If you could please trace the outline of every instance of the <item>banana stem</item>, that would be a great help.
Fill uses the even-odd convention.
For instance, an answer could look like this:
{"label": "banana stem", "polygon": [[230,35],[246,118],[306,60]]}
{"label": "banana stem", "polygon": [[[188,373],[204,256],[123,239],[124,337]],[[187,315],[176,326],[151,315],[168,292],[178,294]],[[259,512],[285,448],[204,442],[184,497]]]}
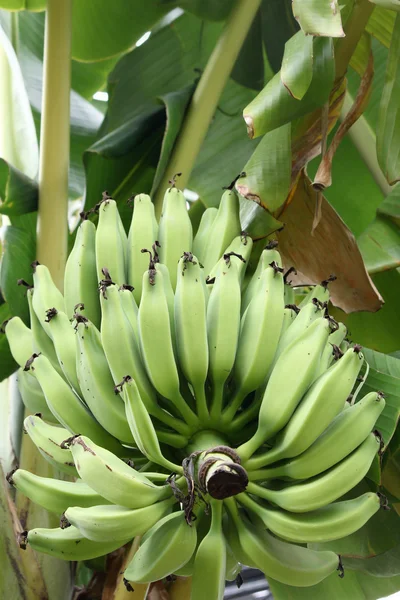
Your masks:
{"label": "banana stem", "polygon": [[197,415],[202,423],[208,423],[209,419],[209,415],[206,396],[204,386],[204,384],[199,386],[194,390],[195,394],[196,406]]}
{"label": "banana stem", "polygon": [[214,383],[213,387],[213,391],[211,404],[210,415],[212,421],[218,421],[221,415],[223,403],[223,397],[225,381],[219,381]]}
{"label": "banana stem", "polygon": [[156,215],[160,216],[164,192],[168,186],[168,181],[175,173],[183,172],[178,184],[183,188],[186,186],[197,157],[222,93],[252,22],[260,5],[261,0],[239,0],[233,9],[221,35],[209,59],[191,100],[186,116],[161,182],[154,197]]}
{"label": "banana stem", "polygon": [[231,423],[237,411],[241,405],[245,397],[243,390],[239,388],[229,403],[227,407],[222,414],[222,419],[224,424]]}
{"label": "banana stem", "polygon": [[47,265],[58,288],[62,291],[65,265],[67,256],[68,224],[68,179],[70,136],[69,128],[70,114],[71,45],[71,36],[72,0],[47,0],[45,36],[42,112],[40,140],[39,177],[39,200],[37,246],[37,256],[39,261]]}

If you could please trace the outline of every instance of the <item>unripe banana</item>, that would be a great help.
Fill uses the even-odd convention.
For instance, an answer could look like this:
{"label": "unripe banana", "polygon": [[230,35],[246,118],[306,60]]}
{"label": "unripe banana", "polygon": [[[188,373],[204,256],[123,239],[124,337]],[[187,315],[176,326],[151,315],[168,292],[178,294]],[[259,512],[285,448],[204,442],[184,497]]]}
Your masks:
{"label": "unripe banana", "polygon": [[70,448],[80,477],[95,491],[112,503],[131,508],[140,508],[166,498],[172,495],[172,491],[169,485],[159,487],[155,485],[143,474],[137,471],[118,458],[111,452],[97,445],[88,438],[83,436],[76,436],[70,440]]}
{"label": "unripe banana", "polygon": [[145,248],[151,248],[158,235],[158,225],[155,217],[154,206],[149,196],[145,194],[137,194],[133,200],[133,213],[128,238],[128,258],[127,271],[128,275],[127,279],[128,283],[134,287],[133,293],[136,303],[140,303],[143,273],[148,269],[148,257],[140,251]]}
{"label": "unripe banana", "polygon": [[124,310],[125,316],[130,324],[134,333],[137,345],[139,345],[138,318],[137,319],[138,311],[138,306],[135,299],[133,292],[134,291],[130,285],[124,285],[119,287],[119,291],[123,310]]}
{"label": "unripe banana", "polygon": [[[76,336],[77,358],[76,366],[78,377],[84,400],[96,419],[102,427],[117,439],[130,444],[134,441],[126,419],[124,404],[114,390],[114,381],[111,375],[108,362],[104,353],[99,332],[93,324],[82,318],[76,322]],[[78,433],[82,430],[75,430],[74,433]]]}
{"label": "unripe banana", "polygon": [[297,543],[319,543],[339,539],[350,535],[365,525],[368,521],[379,509],[381,505],[381,500],[379,494],[368,492],[358,497],[350,500],[332,503],[316,510],[305,513],[293,513],[262,505],[253,500],[246,494],[239,494],[236,499],[247,509],[255,513],[263,522],[266,527],[275,534],[286,540]]}
{"label": "unripe banana", "polygon": [[210,412],[212,419],[219,420],[222,408],[224,385],[232,370],[235,360],[239,336],[240,324],[240,309],[241,303],[239,273],[237,267],[238,258],[230,257],[226,265],[217,276],[210,295],[207,310],[207,329],[209,353],[209,374],[213,388],[213,392]]}
{"label": "unripe banana", "polygon": [[121,229],[121,222],[116,203],[113,199],[107,198],[99,204],[99,219],[96,234],[96,259],[97,279],[102,281],[104,273],[102,269],[107,269],[113,281],[119,285],[127,283],[125,255],[126,257],[127,240],[125,232]]}
{"label": "unripe banana", "polygon": [[52,365],[60,375],[64,377],[64,374],[60,366],[53,342],[51,338],[42,326],[33,307],[33,301],[34,289],[27,289],[27,297],[30,315],[30,323],[33,339],[32,343],[33,345],[33,353],[43,353],[50,361]]}
{"label": "unripe banana", "polygon": [[227,190],[223,193],[217,214],[211,226],[205,245],[204,262],[203,260],[204,269],[204,273],[206,277],[223,254],[225,250],[234,238],[240,234],[241,230],[239,215],[239,203],[237,194],[232,190]]}
{"label": "unripe banana", "polygon": [[225,584],[226,562],[226,544],[222,528],[222,518],[223,502],[214,500],[212,503],[212,517],[210,530],[201,542],[198,548],[195,556],[191,595],[191,600],[223,600]]}
{"label": "unripe banana", "polygon": [[[322,353],[317,373],[317,377],[321,376],[329,367],[332,363],[334,359],[335,355],[335,346],[340,347],[347,333],[347,329],[343,323],[338,323],[338,328],[329,335],[328,341]],[[347,347],[346,349],[343,353],[347,352]]]}
{"label": "unripe banana", "polygon": [[196,529],[186,522],[183,512],[179,511],[162,519],[155,529],[141,546],[126,569],[124,576],[128,581],[142,583],[157,581],[173,573],[184,565],[191,557],[195,548],[197,538]]}
{"label": "unripe banana", "polygon": [[295,409],[304,394],[313,382],[319,359],[328,338],[330,327],[329,319],[319,318],[303,332],[293,343],[289,345],[279,358],[272,372],[263,397],[260,409],[258,427],[256,432],[252,438],[237,450],[243,461],[247,460],[259,446],[283,428],[288,422]]}
{"label": "unripe banana", "polygon": [[84,305],[85,316],[98,327],[100,326],[100,307],[97,289],[98,279],[96,265],[96,227],[90,220],[84,220],[78,228],[76,234],[75,243],[66,263],[64,279],[64,290],[65,310],[69,319],[72,319],[78,304]]}
{"label": "unripe banana", "polygon": [[207,249],[208,238],[211,230],[212,225],[214,222],[218,212],[218,209],[214,207],[210,207],[204,211],[200,221],[199,227],[195,236],[193,240],[193,254],[203,263]]}
{"label": "unripe banana", "polygon": [[36,413],[40,413],[42,417],[48,421],[55,422],[57,421],[49,409],[41,388],[36,379],[29,373],[20,368],[17,370],[17,376],[18,388],[24,405],[29,412],[34,414]]}
{"label": "unripe banana", "polygon": [[118,441],[105,431],[99,424],[66,382],[54,369],[48,359],[43,355],[39,355],[27,366],[38,381],[45,396],[48,405],[52,413],[64,427],[74,434],[81,432],[91,435],[94,439],[117,454],[121,453],[122,448]]}
{"label": "unripe banana", "polygon": [[42,327],[51,339],[50,326],[46,321],[46,311],[51,308],[54,308],[58,311],[65,312],[65,305],[64,298],[54,283],[47,267],[38,263],[34,269],[33,277],[34,289],[32,300],[32,306]]}
{"label": "unripe banana", "polygon": [[261,275],[268,266],[273,262],[275,262],[281,266],[281,258],[278,251],[276,250],[277,242],[273,241],[268,243],[266,247],[263,250],[258,261],[256,269],[247,286],[242,298],[242,315],[245,312],[259,285]]}
{"label": "unripe banana", "polygon": [[316,551],[279,540],[243,518],[239,516],[238,512],[231,511],[237,530],[240,545],[243,549],[244,553],[249,556],[251,560],[265,575],[285,584],[300,587],[309,587],[317,584],[339,568],[339,558],[335,553],[328,551]]}
{"label": "unripe banana", "polygon": [[119,548],[129,541],[129,539],[115,541],[115,540],[110,541],[96,542],[86,539],[77,528],[71,526],[64,529],[58,528],[52,529],[38,528],[28,531],[26,541],[32,549],[42,552],[63,560],[74,561],[88,560],[105,555]]}
{"label": "unripe banana", "polygon": [[233,373],[233,378],[236,385],[236,392],[228,407],[222,417],[225,423],[231,421],[246,395],[255,390],[260,386],[269,370],[271,364],[273,360],[278,343],[282,326],[284,306],[283,299],[283,279],[281,269],[278,264],[273,263],[264,270],[261,276],[256,293],[242,318],[238,347]]}
{"label": "unripe banana", "polygon": [[282,459],[297,456],[306,450],[328,426],[331,422],[342,410],[346,401],[355,383],[364,359],[358,345],[347,351],[345,355],[339,360],[314,382],[305,395],[286,426],[278,435],[273,448],[269,451],[249,460],[251,467],[247,464],[247,468],[255,469]]}
{"label": "unripe banana", "polygon": [[180,383],[178,371],[176,364],[171,336],[170,318],[163,280],[163,275],[161,271],[150,268],[143,276],[142,298],[139,308],[138,317],[141,352],[150,379],[158,392],[173,403],[187,423],[192,426],[197,426],[198,419],[186,403],[180,392]]}
{"label": "unripe banana", "polygon": [[20,317],[13,317],[5,324],[5,331],[10,348],[11,353],[14,359],[20,367],[24,367],[28,359],[32,356],[33,348],[33,337],[32,332],[24,323]]}
{"label": "unripe banana", "polygon": [[237,267],[240,275],[240,282],[242,283],[245,276],[247,266],[250,258],[253,245],[253,240],[245,231],[235,238],[234,239],[225,250],[222,257],[219,260],[208,275],[208,280],[213,280],[221,268],[225,268],[226,261],[229,256],[236,256],[240,259],[237,263]]}
{"label": "unripe banana", "polygon": [[310,480],[292,485],[283,489],[275,490],[265,488],[250,482],[247,488],[248,493],[256,495],[269,501],[286,510],[294,512],[308,512],[329,504],[345,494],[359,483],[367,473],[379,449],[380,439],[374,434],[370,434],[364,442],[353,452],[333,468]]}
{"label": "unripe banana", "polygon": [[372,391],[355,404],[342,411],[330,424],[327,428],[307,450],[298,456],[259,471],[253,470],[253,466],[257,464],[258,458],[257,456],[249,460],[245,467],[249,470],[249,480],[284,478],[288,477],[294,479],[308,479],[328,469],[343,459],[356,449],[369,435],[385,406],[385,402],[381,394]]}
{"label": "unripe banana", "polygon": [[127,419],[129,425],[134,439],[140,451],[150,460],[167,468],[175,472],[182,472],[182,467],[173,463],[165,458],[161,451],[157,434],[150,417],[142,400],[137,386],[135,382],[130,376],[125,376],[123,384],[121,384]]}
{"label": "unripe banana", "polygon": [[168,267],[173,290],[176,286],[177,270],[178,261],[184,252],[188,252],[192,251],[193,235],[192,227],[186,205],[186,200],[182,192],[173,185],[165,192],[159,226],[160,261]]}
{"label": "unripe banana", "polygon": [[60,445],[70,436],[70,432],[62,427],[53,425],[46,423],[39,415],[30,415],[25,418],[24,423],[24,429],[27,433],[43,457],[51,464],[59,470],[73,476],[78,476],[72,455],[70,450]]}
{"label": "unripe banana", "polygon": [[58,514],[63,514],[69,506],[84,507],[89,507],[107,503],[107,501],[82,481],[75,482],[59,480],[53,478],[41,477],[22,469],[17,469],[8,476],[8,481],[32,501],[49,511]]}
{"label": "unripe banana", "polygon": [[320,284],[313,286],[300,303],[298,307],[302,308],[305,306],[315,298],[322,303],[328,302],[330,296],[328,288],[329,283],[335,280],[337,278],[334,276],[332,276]]}
{"label": "unripe banana", "polygon": [[49,331],[59,363],[65,378],[78,395],[82,395],[78,379],[76,367],[77,355],[75,338],[76,334],[66,314],[62,312],[58,311],[54,308],[50,308],[46,313],[46,321],[49,327]]}
{"label": "unripe banana", "polygon": [[196,401],[197,413],[201,421],[208,421],[208,410],[205,392],[205,384],[208,370],[209,356],[207,338],[207,326],[206,313],[207,303],[202,282],[202,270],[196,257],[189,252],[183,254],[178,263],[176,292],[175,293],[175,326],[177,346],[177,353],[179,364],[184,376],[192,386]]}
{"label": "unripe banana", "polygon": [[83,508],[74,505],[66,510],[65,517],[73,526],[77,527],[82,534],[87,538],[97,542],[124,540],[143,534],[160,520],[166,514],[170,512],[173,505],[177,500],[173,497],[141,508],[131,509],[122,506],[110,505],[100,505]]}

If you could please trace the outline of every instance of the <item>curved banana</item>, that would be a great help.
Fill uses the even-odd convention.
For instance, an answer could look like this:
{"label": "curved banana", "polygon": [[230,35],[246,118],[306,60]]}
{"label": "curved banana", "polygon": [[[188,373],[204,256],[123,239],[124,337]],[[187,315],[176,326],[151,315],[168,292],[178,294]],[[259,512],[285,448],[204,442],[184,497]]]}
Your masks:
{"label": "curved banana", "polygon": [[358,497],[350,500],[332,503],[316,510],[305,513],[293,513],[259,504],[244,493],[237,496],[237,500],[247,509],[255,513],[263,522],[266,528],[283,539],[296,543],[315,543],[331,541],[345,537],[353,533],[365,525],[368,521],[379,509],[381,505],[381,497],[377,494],[370,491]]}
{"label": "curved banana", "polygon": [[84,220],[77,229],[76,234],[75,242],[67,261],[65,268],[64,283],[64,289],[65,311],[69,319],[72,319],[78,304],[84,305],[85,316],[98,327],[100,326],[100,307],[97,289],[98,281],[96,263],[96,227],[90,220]]}
{"label": "curved banana", "polygon": [[214,500],[211,506],[212,514],[210,530],[201,542],[195,555],[191,594],[191,600],[223,600],[225,585],[226,561],[226,544],[222,528],[222,518],[223,502]]}
{"label": "curved banana", "polygon": [[98,493],[112,503],[124,506],[128,508],[140,508],[166,498],[172,495],[172,491],[169,485],[159,486],[154,485],[147,477],[118,458],[111,452],[97,445],[88,438],[83,436],[76,436],[70,440],[70,448],[79,474],[83,481]]}
{"label": "curved banana", "polygon": [[70,450],[61,445],[66,439],[70,437],[70,432],[62,427],[46,423],[39,415],[30,415],[25,418],[24,423],[24,429],[27,433],[43,457],[51,464],[59,470],[73,476],[78,476],[72,455]]}
{"label": "curved banana", "polygon": [[191,557],[196,546],[197,536],[196,528],[186,522],[183,512],[179,511],[166,516],[157,524],[154,532],[150,531],[149,535],[136,553],[125,571],[124,576],[128,581],[142,583],[157,581],[173,573],[184,565]]}
{"label": "curved banana", "polygon": [[[126,418],[124,404],[114,390],[114,381],[110,372],[109,364],[104,353],[99,332],[93,324],[81,317],[76,323],[76,335],[77,357],[76,365],[78,377],[84,400],[92,413],[101,426],[113,436],[122,441],[130,444],[134,441]],[[73,432],[79,433],[82,429]],[[119,355],[114,358],[119,359]]]}
{"label": "curved banana", "polygon": [[188,425],[196,427],[198,423],[198,419],[187,404],[181,394],[180,387],[180,381],[172,344],[170,318],[163,280],[162,271],[151,268],[143,276],[142,298],[139,308],[138,316],[140,343],[142,356],[148,375],[156,390],[174,404]]}
{"label": "curved banana", "polygon": [[72,326],[66,314],[53,308],[46,311],[46,323],[48,323],[49,331],[59,363],[65,378],[78,395],[82,394],[78,380],[76,364],[77,360],[76,337],[76,332]]}
{"label": "curved banana", "polygon": [[130,376],[126,376],[121,386],[123,398],[125,403],[126,417],[134,439],[140,451],[150,460],[167,468],[175,472],[182,472],[182,467],[166,459],[163,455],[160,448],[158,436],[147,410],[142,400],[137,386],[135,382]]}
{"label": "curved banana", "polygon": [[283,280],[281,267],[275,263],[270,264],[261,275],[257,290],[242,318],[238,347],[233,372],[233,377],[236,387],[235,393],[230,403],[224,412],[222,418],[225,423],[231,421],[246,395],[255,390],[261,385],[272,363],[278,343],[282,326],[284,312],[283,289]]}
{"label": "curved banana", "polygon": [[83,507],[89,507],[108,502],[82,481],[74,482],[61,480],[39,476],[22,469],[18,469],[12,472],[8,478],[9,483],[12,485],[35,503],[56,514],[63,514],[70,506]]}
{"label": "curved banana", "polygon": [[[30,316],[30,323],[33,339],[32,341],[34,353],[43,353],[49,360],[58,373],[64,377],[64,374],[62,370],[56,353],[52,339],[42,326],[33,307],[33,301],[34,289],[27,289],[27,297]],[[45,317],[46,319],[46,312]]]}
{"label": "curved banana", "polygon": [[[329,367],[332,363],[334,359],[335,355],[335,346],[340,347],[343,342],[345,337],[347,333],[347,327],[342,323],[338,323],[338,328],[329,335],[326,346],[322,353],[319,365],[317,372],[317,377],[321,376]],[[344,354],[348,348],[343,352]]]}
{"label": "curved banana", "polygon": [[368,471],[374,458],[379,450],[380,440],[375,434],[370,434],[360,446],[348,456],[329,470],[314,478],[279,490],[265,488],[250,482],[247,488],[248,493],[256,495],[269,501],[286,510],[294,512],[308,512],[329,504],[346,493],[361,481]]}
{"label": "curved banana", "polygon": [[14,359],[20,367],[24,368],[27,361],[32,355],[33,349],[33,337],[32,332],[24,323],[21,318],[17,316],[10,319],[5,326],[5,332],[10,348],[11,353]]}
{"label": "curved banana", "polygon": [[143,534],[167,514],[171,511],[172,506],[177,500],[173,497],[141,508],[131,509],[122,506],[112,505],[96,505],[86,508],[72,505],[65,513],[65,517],[69,523],[78,528],[81,533],[87,538],[97,542],[108,541],[125,540]]}
{"label": "curved banana", "polygon": [[210,228],[209,233],[204,244],[205,248],[203,261],[205,278],[207,277],[233,239],[241,233],[241,228],[239,216],[239,202],[237,194],[234,190],[226,190],[223,194],[219,205],[218,212]]}
{"label": "curved banana", "polygon": [[51,338],[50,328],[48,323],[46,321],[46,311],[51,308],[54,308],[58,311],[65,312],[65,304],[63,296],[54,283],[49,270],[45,265],[37,264],[34,268],[33,278],[34,288],[32,299],[32,305],[34,310],[41,325],[47,334]]}
{"label": "curved banana", "polygon": [[238,259],[232,256],[217,276],[211,292],[207,308],[207,330],[209,353],[209,375],[213,388],[210,412],[211,417],[214,421],[219,420],[223,402],[224,385],[233,368],[237,350],[240,327],[240,310],[241,302],[239,273],[237,267]]}
{"label": "curved banana", "polygon": [[159,226],[158,236],[160,247],[160,261],[167,266],[170,276],[172,288],[176,287],[178,261],[184,252],[189,252],[192,250],[193,236],[192,226],[186,205],[186,200],[182,192],[173,185],[165,192]]}
{"label": "curved banana", "polygon": [[279,252],[276,250],[277,242],[273,241],[268,243],[261,253],[257,266],[247,286],[242,298],[242,315],[245,312],[259,285],[261,275],[268,266],[273,262],[281,266],[281,258]]}
{"label": "curved banana", "polygon": [[120,455],[122,448],[117,440],[104,430],[62,377],[56,372],[47,358],[43,354],[35,357],[29,366],[30,371],[38,381],[46,398],[46,401],[51,411],[61,424],[72,433],[77,433],[81,432],[91,435],[96,441]]}
{"label": "curved banana", "polygon": [[207,322],[206,313],[207,303],[203,286],[201,282],[202,278],[201,268],[197,259],[189,252],[185,252],[178,262],[177,282],[175,294],[175,325],[178,361],[184,376],[192,386],[196,401],[197,413],[201,421],[206,422],[209,416],[205,391],[205,386],[208,369],[209,356],[207,338]]}
{"label": "curved banana", "polygon": [[17,372],[17,376],[18,388],[24,405],[31,414],[40,413],[43,419],[53,422],[57,421],[49,409],[41,388],[38,382],[30,373],[25,371],[20,367]]}
{"label": "curved banana", "polygon": [[[258,447],[286,425],[305,392],[312,384],[320,356],[328,338],[330,327],[329,319],[319,318],[281,354],[276,363],[269,380],[263,397],[259,413],[259,419],[257,431],[249,441],[239,447],[238,452],[242,460],[246,460],[255,452]],[[284,387],[281,382],[285,382]]]}
{"label": "curved banana", "polygon": [[207,248],[208,239],[211,229],[212,225],[214,222],[218,212],[218,209],[214,207],[210,207],[205,210],[201,218],[199,226],[196,234],[193,240],[193,254],[202,262],[204,261],[205,255]]}
{"label": "curved banana", "polygon": [[214,279],[221,268],[224,268],[227,259],[231,256],[236,256],[240,259],[237,263],[237,265],[240,277],[240,282],[242,283],[245,276],[246,270],[251,254],[253,246],[253,240],[244,230],[239,236],[235,237],[229,246],[224,251],[223,255],[212,269],[208,276],[210,280]]}
{"label": "curved banana", "polygon": [[330,551],[317,551],[285,542],[274,537],[266,531],[261,529],[246,519],[240,517],[238,511],[233,511],[228,505],[236,526],[239,542],[245,554],[248,555],[257,568],[264,572],[266,577],[270,577],[282,583],[298,587],[309,587],[317,584],[339,568],[340,563],[338,555]]}
{"label": "curved banana", "polygon": [[125,233],[121,228],[120,218],[116,202],[110,198],[105,198],[98,207],[99,217],[96,233],[95,245],[96,253],[96,259],[97,279],[102,281],[104,274],[103,268],[107,270],[115,284],[121,285],[127,282],[126,271],[126,261],[125,261],[127,242],[127,238]]}
{"label": "curved banana", "polygon": [[347,351],[345,355],[341,358],[313,383],[303,398],[286,426],[278,435],[272,449],[267,452],[252,458],[246,465],[247,468],[257,469],[261,466],[265,466],[282,459],[297,456],[306,450],[328,426],[335,417],[341,412],[348,397],[355,383],[364,359],[359,346],[355,346]]}
{"label": "curved banana", "polygon": [[145,194],[137,194],[133,200],[133,213],[128,236],[127,273],[128,275],[127,280],[130,285],[134,287],[133,294],[136,304],[140,303],[143,273],[148,269],[148,260],[146,255],[141,252],[143,248],[150,248],[157,238],[158,234],[158,225],[155,217],[154,206],[149,196]]}
{"label": "curved banana", "polygon": [[96,542],[85,538],[77,528],[71,526],[64,529],[58,528],[53,529],[39,528],[33,529],[27,532],[26,542],[35,550],[42,552],[63,560],[74,561],[88,560],[105,555],[119,548],[129,541],[129,538],[122,541],[109,540],[101,542]]}
{"label": "curved banana", "polygon": [[122,307],[126,317],[131,326],[134,333],[137,345],[139,344],[138,319],[137,320],[138,311],[138,307],[133,293],[134,289],[132,286],[126,284],[119,287],[119,292],[121,300]]}
{"label": "curved banana", "polygon": [[339,414],[311,446],[303,453],[291,459],[258,471],[253,469],[253,465],[257,465],[258,457],[251,458],[246,465],[250,480],[284,478],[288,477],[292,479],[307,479],[325,471],[345,458],[359,446],[369,435],[385,406],[385,402],[382,395],[376,392],[371,392],[357,403],[348,407]]}

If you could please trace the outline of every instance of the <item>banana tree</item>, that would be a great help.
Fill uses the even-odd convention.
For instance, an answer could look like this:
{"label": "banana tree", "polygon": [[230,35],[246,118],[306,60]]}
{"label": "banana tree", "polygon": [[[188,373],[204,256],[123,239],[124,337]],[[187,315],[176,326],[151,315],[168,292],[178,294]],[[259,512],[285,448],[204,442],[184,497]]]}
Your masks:
{"label": "banana tree", "polygon": [[[132,210],[126,200],[141,193],[151,195],[156,219],[160,219],[166,190],[180,186],[187,200],[192,232],[201,231],[202,216],[219,207],[223,186],[238,203],[241,230],[250,241],[244,300],[250,303],[252,288],[248,283],[269,240],[277,241],[285,283],[291,283],[289,304],[299,305],[329,280],[331,318],[344,323],[352,341],[360,342],[370,370],[362,391],[385,393],[385,404],[377,423],[384,452],[356,487],[358,495],[383,493],[392,511],[377,511],[357,532],[329,541],[310,540],[308,550],[340,555],[346,576],[339,579],[328,560],[324,579],[304,589],[300,580],[287,581],[266,574],[275,598],[380,598],[400,589],[399,548],[399,434],[396,427],[400,411],[400,319],[397,308],[399,287],[400,125],[400,6],[396,0],[346,0],[342,2],[291,0],[157,1],[145,7],[140,3],[57,0],[2,0],[0,18],[1,120],[0,153],[0,212],[2,216],[1,321],[16,317],[32,328],[29,288],[37,276],[30,265],[35,261],[47,266],[55,284],[62,292],[67,256],[82,233],[79,222],[101,226],[102,213],[94,210],[101,200],[118,209],[124,231],[129,231]],[[115,598],[190,598],[190,571],[170,582],[162,574],[157,582],[131,585],[122,574],[139,548],[139,538],[127,546],[122,538],[104,548],[103,557],[71,563],[36,551],[33,543],[22,550],[18,543],[24,530],[57,527],[59,519],[19,491],[1,479],[1,554],[3,561],[2,595],[18,598]],[[2,425],[1,468],[4,474],[17,465],[36,476],[71,480],[77,471],[62,472],[42,457],[22,427],[39,425],[14,377],[18,367],[5,335],[0,336]],[[236,453],[221,462],[228,463],[246,510],[251,512],[255,497],[264,494],[256,480],[246,486],[250,495],[243,494],[243,476]],[[130,408],[133,427],[139,406],[134,383],[126,381],[120,391]],[[230,499],[227,513],[240,532],[242,520]],[[264,540],[285,563],[287,556],[271,535]],[[251,455],[244,439],[236,444],[243,459]],[[189,257],[182,264],[182,273],[198,268]],[[83,446],[72,439],[68,452],[77,453]],[[211,503],[215,519],[222,518],[215,498]],[[152,425],[145,417],[142,426],[151,439]],[[166,470],[181,469],[170,456]],[[87,331],[83,318],[75,322],[78,331]],[[105,272],[103,289],[113,290]],[[279,490],[272,490],[268,502],[279,497]],[[187,553],[194,541],[187,532]],[[132,581],[141,579],[133,567]],[[266,524],[274,516],[263,512]],[[149,253],[154,263],[158,248]],[[140,430],[134,438],[140,449]]]}

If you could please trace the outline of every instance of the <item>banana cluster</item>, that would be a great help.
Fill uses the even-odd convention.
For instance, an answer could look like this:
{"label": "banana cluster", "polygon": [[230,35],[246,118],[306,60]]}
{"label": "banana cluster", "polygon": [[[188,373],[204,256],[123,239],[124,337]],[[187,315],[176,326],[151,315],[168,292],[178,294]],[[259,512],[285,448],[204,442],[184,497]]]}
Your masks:
{"label": "banana cluster", "polygon": [[307,544],[330,541],[349,535],[364,525],[384,503],[383,497],[370,491],[357,498],[351,490],[365,477],[380,448],[379,435],[371,432],[386,403],[381,393],[371,393],[357,400],[364,378],[360,376],[365,362],[360,347],[346,342],[346,328],[327,315],[328,281],[314,287],[297,307],[274,240],[263,249],[253,272],[245,272],[256,251],[251,238],[240,228],[238,196],[233,190],[224,191],[219,208],[207,208],[194,238],[184,196],[174,185],[165,194],[161,219],[157,222],[150,197],[142,194],[134,197],[132,222],[127,236],[115,202],[106,195],[97,207],[98,224],[83,220],[65,270],[64,296],[58,291],[45,265],[34,264],[34,287],[27,291],[30,313],[30,329],[16,316],[4,328],[15,360],[20,366],[18,378],[22,399],[32,415],[25,419],[25,431],[60,478],[44,478],[20,469],[8,474],[8,481],[33,501],[61,517],[59,529],[31,529],[20,543],[67,560],[86,560],[109,553],[141,535],[141,545],[123,575],[130,582],[151,583],[172,574],[192,577],[191,600],[222,600],[225,580],[237,578],[242,564],[261,569],[266,576],[292,586],[313,586],[337,570],[343,575],[340,558],[333,552],[310,549]]}

